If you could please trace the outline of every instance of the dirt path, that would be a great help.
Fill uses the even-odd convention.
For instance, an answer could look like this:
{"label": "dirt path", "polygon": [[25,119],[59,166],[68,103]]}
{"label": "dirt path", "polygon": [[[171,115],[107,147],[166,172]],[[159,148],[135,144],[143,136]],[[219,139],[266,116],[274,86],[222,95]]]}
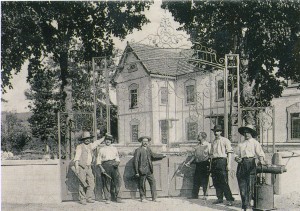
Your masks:
{"label": "dirt path", "polygon": [[[202,200],[200,199],[196,200],[192,200],[184,198],[159,198],[159,202],[155,202],[149,201],[146,203],[142,203],[136,199],[124,199],[123,202],[125,203],[116,203],[106,204],[103,202],[96,202],[93,204],[82,205],[76,202],[65,202],[58,204],[2,204],[2,211],[59,211],[66,210],[79,211],[83,210],[94,211],[98,210],[113,211],[132,211],[130,210],[139,211],[200,211],[214,211],[218,210],[227,211],[232,211],[241,210],[241,201],[236,197],[237,200],[234,202],[233,206],[229,207],[224,204],[218,205],[213,205],[212,202],[215,201],[215,197],[209,197],[207,201]],[[282,196],[275,196],[275,207],[279,210],[300,210],[300,193],[294,193]]]}

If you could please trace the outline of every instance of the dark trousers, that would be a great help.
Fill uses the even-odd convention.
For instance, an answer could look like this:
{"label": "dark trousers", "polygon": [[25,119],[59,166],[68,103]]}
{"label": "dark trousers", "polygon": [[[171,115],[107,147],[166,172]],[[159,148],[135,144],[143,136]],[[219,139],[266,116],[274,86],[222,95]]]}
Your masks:
{"label": "dark trousers", "polygon": [[241,197],[242,203],[242,209],[252,208],[251,207],[251,199],[253,199],[255,181],[256,179],[256,167],[255,158],[243,158],[241,163],[238,164],[237,170],[237,174],[236,174],[238,182]]}
{"label": "dark trousers", "polygon": [[229,201],[234,201],[228,182],[228,173],[226,169],[227,163],[227,158],[213,158],[212,161],[212,177],[214,186],[216,190],[216,193],[218,200],[223,201],[223,196],[225,195],[226,200]]}
{"label": "dark trousers", "polygon": [[149,172],[148,174],[144,175],[140,175],[139,180],[139,187],[140,197],[141,199],[145,199],[146,195],[146,180],[148,180],[150,186],[152,198],[152,200],[155,200],[157,197],[156,186],[156,182],[154,177],[152,173]]}
{"label": "dark trousers", "polygon": [[202,162],[197,162],[196,165],[196,169],[195,169],[193,185],[192,196],[193,198],[197,198],[198,196],[200,187],[204,188],[203,189],[203,195],[205,196],[207,195],[207,191],[209,176],[209,168],[210,162],[208,161],[204,161]]}
{"label": "dark trousers", "polygon": [[113,201],[117,200],[118,197],[120,197],[119,194],[121,184],[121,180],[119,171],[117,166],[113,166],[112,164],[116,162],[114,161],[106,161],[102,163],[102,166],[106,172],[111,178],[111,179],[105,175],[103,174],[102,173],[103,188],[104,196],[106,200],[113,200]]}

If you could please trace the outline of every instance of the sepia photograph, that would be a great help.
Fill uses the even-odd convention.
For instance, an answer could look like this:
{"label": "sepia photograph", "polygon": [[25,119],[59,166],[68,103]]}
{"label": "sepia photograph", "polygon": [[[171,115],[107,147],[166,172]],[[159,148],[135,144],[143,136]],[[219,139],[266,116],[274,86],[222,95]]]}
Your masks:
{"label": "sepia photograph", "polygon": [[1,1],[1,211],[63,211],[67,210],[174,211],[235,211],[300,210],[300,0],[101,0],[97,1]]}

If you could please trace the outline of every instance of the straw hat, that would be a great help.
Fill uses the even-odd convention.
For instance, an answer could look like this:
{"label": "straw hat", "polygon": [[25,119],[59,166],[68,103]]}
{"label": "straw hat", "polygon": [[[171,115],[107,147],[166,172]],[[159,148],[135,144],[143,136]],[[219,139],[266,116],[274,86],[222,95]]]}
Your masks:
{"label": "straw hat", "polygon": [[95,136],[91,136],[91,135],[89,131],[83,131],[81,138],[82,141],[86,139],[91,139]]}

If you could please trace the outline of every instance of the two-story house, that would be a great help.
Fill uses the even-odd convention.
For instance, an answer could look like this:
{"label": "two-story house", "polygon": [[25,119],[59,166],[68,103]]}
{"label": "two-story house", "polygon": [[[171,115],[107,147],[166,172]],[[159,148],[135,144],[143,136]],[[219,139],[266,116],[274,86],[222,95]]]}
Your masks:
{"label": "two-story house", "polygon": [[196,141],[197,136],[200,131],[206,131],[209,135],[212,127],[217,123],[222,123],[224,114],[223,70],[209,70],[205,71],[206,66],[200,66],[194,65],[189,61],[193,56],[194,51],[190,49],[173,49],[161,48],[135,43],[128,43],[119,64],[119,67],[114,77],[116,84],[116,88],[118,109],[119,143],[126,145],[137,142],[138,138],[143,135],[152,136],[154,145],[170,145],[178,143],[186,143]]}

